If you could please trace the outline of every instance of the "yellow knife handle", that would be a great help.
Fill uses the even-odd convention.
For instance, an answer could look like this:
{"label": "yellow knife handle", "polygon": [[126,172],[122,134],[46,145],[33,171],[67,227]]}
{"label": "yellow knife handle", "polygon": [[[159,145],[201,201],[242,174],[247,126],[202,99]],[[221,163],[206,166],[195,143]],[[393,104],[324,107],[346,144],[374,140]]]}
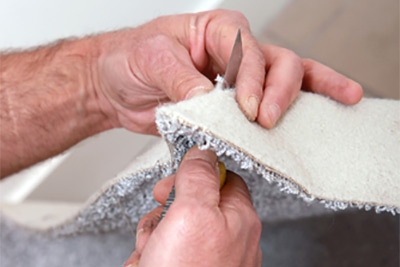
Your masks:
{"label": "yellow knife handle", "polygon": [[219,161],[218,163],[220,175],[220,191],[224,185],[226,181],[226,168],[224,164],[224,163]]}

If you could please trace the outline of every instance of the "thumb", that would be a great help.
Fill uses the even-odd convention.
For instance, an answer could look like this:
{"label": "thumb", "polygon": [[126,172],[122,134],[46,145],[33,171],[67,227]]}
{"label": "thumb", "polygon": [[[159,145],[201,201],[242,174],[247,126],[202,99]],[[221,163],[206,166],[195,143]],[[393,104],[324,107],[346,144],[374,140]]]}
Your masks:
{"label": "thumb", "polygon": [[194,97],[194,96],[204,94],[212,90],[214,87],[213,83],[206,77],[196,69],[188,52],[187,49],[180,44],[168,38],[165,38],[163,47],[158,46],[156,50],[151,53],[157,58],[150,61],[150,69],[147,73],[151,75],[150,79],[154,86],[164,91],[173,102],[176,102]]}
{"label": "thumb", "polygon": [[140,259],[141,255],[136,251],[134,251],[129,258],[124,264],[123,267],[137,267],[139,264]]}
{"label": "thumb", "polygon": [[193,203],[193,200],[197,205],[202,204],[206,206],[217,206],[219,202],[219,190],[220,184],[218,163],[216,154],[210,150],[200,151],[197,147],[193,147],[188,152],[183,159],[177,172],[175,180],[176,198],[177,202],[187,203],[189,202]]}

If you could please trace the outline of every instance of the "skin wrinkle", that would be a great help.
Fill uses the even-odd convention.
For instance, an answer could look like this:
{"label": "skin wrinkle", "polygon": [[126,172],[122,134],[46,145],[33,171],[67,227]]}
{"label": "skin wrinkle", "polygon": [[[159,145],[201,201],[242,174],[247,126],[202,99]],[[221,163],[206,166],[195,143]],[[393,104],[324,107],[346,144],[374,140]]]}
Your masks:
{"label": "skin wrinkle", "polygon": [[[176,57],[168,47],[170,47],[166,45],[158,49],[162,50],[156,52],[156,57],[152,56],[155,52],[149,53],[148,49],[151,47],[157,46],[157,44],[161,43],[173,45],[167,36],[158,34],[160,35],[151,36],[150,39],[140,43],[135,49],[135,53],[139,55],[134,60],[138,65],[140,69],[133,69],[132,64],[129,64],[130,73],[129,74],[137,79],[142,85],[137,89],[141,90],[140,87],[144,87],[148,92],[148,89],[152,89],[151,94],[159,94],[159,96],[163,96],[166,94],[158,89],[157,86],[160,82],[158,81],[154,81],[152,77],[158,78],[163,76],[163,72],[167,72],[177,64]],[[151,83],[152,87],[149,87],[144,81],[146,80]],[[145,70],[150,71],[150,73],[145,73],[139,70]],[[143,75],[144,74],[143,78],[140,78],[139,75]],[[169,98],[173,97],[169,92]],[[175,103],[177,99],[173,99]],[[154,72],[159,73],[154,75]]]}
{"label": "skin wrinkle", "polygon": [[[147,86],[143,79],[138,76],[139,72],[140,71],[135,71],[130,63],[129,59],[126,60],[127,67],[129,71],[128,73],[133,81],[137,82],[141,85],[134,89],[138,91],[137,96],[141,96],[141,98],[149,98],[149,103],[151,103],[151,99],[147,96],[147,92],[144,90],[140,88],[142,87],[146,87],[146,89],[150,89],[152,94],[158,95],[158,99],[164,100],[169,99],[164,92],[155,87]],[[161,103],[163,103],[162,100]],[[139,105],[142,106],[144,105]]]}
{"label": "skin wrinkle", "polygon": [[[85,69],[87,70],[87,76],[86,85],[85,87],[81,87],[82,91],[81,92],[82,107],[84,113],[83,116],[87,116],[88,112],[85,108],[84,102],[89,102],[88,100],[89,96],[92,96],[95,101],[94,100],[94,105],[93,109],[99,111],[104,117],[108,117],[106,115],[100,107],[99,104],[99,97],[97,93],[97,90],[93,90],[99,85],[95,82],[99,79],[95,79],[99,76],[97,75],[98,71],[97,66],[98,65],[94,64],[95,59],[99,54],[99,52],[97,48],[98,46],[97,45],[93,45],[93,47],[97,47],[96,48],[92,48],[91,51],[90,55],[87,61],[85,61],[86,63]],[[85,97],[85,92],[86,92],[85,88],[90,88],[91,90],[87,93],[87,97]],[[92,43],[97,44],[96,39],[92,41],[94,42]]]}
{"label": "skin wrinkle", "polygon": [[[209,46],[207,40],[212,40],[214,44],[219,44],[218,41],[214,41],[215,39],[220,37],[220,33],[216,35],[211,38],[209,38],[210,25],[211,21],[217,17],[217,12],[221,12],[217,10],[216,12],[208,13],[204,16],[196,18],[197,26],[197,30],[201,28],[201,32],[196,33],[198,37],[196,40],[196,45],[197,43],[196,50],[199,57],[192,58],[196,66],[198,65],[202,67],[197,69],[203,72],[205,76],[209,78],[210,80],[214,80],[217,74],[221,74],[223,72],[222,69],[223,64],[221,62],[217,63],[213,57],[210,57],[211,54],[213,54],[213,50]],[[204,61],[202,65],[197,61]],[[218,58],[219,53],[216,53]],[[214,45],[215,48],[218,45]]]}
{"label": "skin wrinkle", "polygon": [[153,219],[155,218],[151,219],[150,219],[146,221],[143,225],[144,232],[145,231],[152,231],[154,229],[157,224],[155,220]]}
{"label": "skin wrinkle", "polygon": [[199,71],[203,71],[209,63],[209,56],[206,49],[206,34],[208,26],[210,20],[207,16],[206,18],[196,16],[192,16],[191,21],[189,34],[190,46],[190,54],[193,62],[195,66]]}
{"label": "skin wrinkle", "polygon": [[[188,75],[182,75],[183,72],[181,72],[181,77],[180,79],[176,79],[174,80],[175,84],[172,87],[173,89],[174,87],[177,92],[185,92],[186,86],[186,85],[190,83],[191,80],[193,80],[193,75],[189,75],[191,74],[189,72]],[[196,88],[194,88],[190,90],[185,94],[180,98],[182,99],[186,99],[188,94]],[[175,102],[177,102],[181,99],[171,99]],[[198,86],[201,87],[203,86]]]}
{"label": "skin wrinkle", "polygon": [[274,53],[279,56],[272,58],[271,66],[266,66],[268,71],[264,88],[264,97],[260,108],[258,122],[264,126],[264,127],[271,128],[275,125],[276,121],[287,108],[297,95],[301,88],[302,82],[304,75],[304,68],[301,59],[294,53],[286,49],[282,49],[272,46],[267,46],[263,49],[264,53],[271,51],[278,50]]}
{"label": "skin wrinkle", "polygon": [[80,101],[77,101],[76,106],[76,108],[80,116],[82,117],[86,116],[86,112],[83,106],[84,99],[84,95],[85,93],[83,88],[81,86],[79,89]]}
{"label": "skin wrinkle", "polygon": [[185,94],[183,99],[186,100],[198,95],[200,95],[208,92],[210,90],[206,90],[209,89],[201,85],[199,86],[197,86],[191,89]]}
{"label": "skin wrinkle", "polygon": [[[113,97],[110,95],[108,90],[104,90],[105,86],[109,86],[102,83],[101,82],[100,78],[97,74],[102,72],[103,70],[101,67],[104,60],[101,53],[107,53],[111,45],[115,43],[115,38],[105,38],[112,33],[107,34],[97,42],[100,48],[98,54],[98,62],[100,63],[95,62],[91,65],[94,66],[90,76],[93,82],[94,88],[99,88],[99,90],[93,90],[95,97],[97,103],[102,103],[102,105],[99,105],[99,110],[107,117],[117,117],[118,111],[115,106],[112,102]],[[111,120],[113,127],[120,127],[121,123],[116,120]],[[115,33],[116,35],[120,35],[124,33],[124,31],[122,32]],[[126,65],[130,68],[129,64]],[[102,40],[108,40],[106,42]],[[111,62],[111,66],[114,64]],[[104,71],[107,73],[107,70]],[[97,83],[94,81],[98,81]],[[89,69],[92,70],[92,68]]]}

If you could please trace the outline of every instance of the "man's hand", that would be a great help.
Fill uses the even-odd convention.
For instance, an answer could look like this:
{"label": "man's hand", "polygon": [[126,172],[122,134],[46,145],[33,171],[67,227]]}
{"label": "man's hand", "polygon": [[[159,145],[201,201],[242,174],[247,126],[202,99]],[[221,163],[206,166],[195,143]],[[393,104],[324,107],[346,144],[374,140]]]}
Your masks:
{"label": "man's hand", "polygon": [[158,224],[159,217],[163,207],[158,207],[143,217],[139,223],[137,229],[136,249],[124,266],[230,266],[261,266],[261,251],[259,245],[261,230],[261,223],[253,207],[246,184],[240,177],[232,173],[228,173],[226,183],[220,192],[219,187],[219,172],[216,155],[210,151],[201,151],[196,146],[187,153],[182,162],[177,173],[162,180],[157,184],[154,190],[154,198],[164,205],[173,184],[175,183],[176,197],[162,221]]}
{"label": "man's hand", "polygon": [[326,95],[345,104],[355,104],[362,98],[362,89],[357,83],[314,61],[300,58],[289,50],[269,45],[259,45],[251,34],[248,22],[241,13],[223,10],[217,10],[200,13],[161,17],[139,27],[71,41],[62,41],[55,45],[18,53],[0,54],[0,114],[2,126],[0,132],[0,176],[3,177],[47,158],[58,154],[87,137],[114,127],[123,127],[139,133],[157,134],[154,115],[157,106],[165,102],[176,102],[209,92],[214,87],[212,81],[219,74],[224,74],[238,27],[241,29],[243,44],[243,58],[236,83],[237,100],[245,115],[252,121],[256,121],[265,128],[271,128],[295,98],[301,88]]}
{"label": "man's hand", "polygon": [[266,128],[271,128],[295,98],[301,88],[330,96],[334,99],[346,104],[355,104],[362,98],[362,90],[360,85],[325,66],[309,59],[302,59],[292,52],[286,49],[269,45],[259,45],[252,35],[247,20],[241,13],[223,10],[217,10],[195,14],[190,14],[162,17],[136,28],[98,36],[99,57],[94,72],[94,85],[103,111],[111,119],[113,126],[121,126],[136,132],[157,134],[154,122],[155,108],[161,103],[169,101],[177,102],[212,90],[214,86],[211,81],[219,74],[224,74],[237,30],[241,29],[243,41],[243,58],[236,84],[237,90],[237,100],[244,113],[251,121],[255,120]]}

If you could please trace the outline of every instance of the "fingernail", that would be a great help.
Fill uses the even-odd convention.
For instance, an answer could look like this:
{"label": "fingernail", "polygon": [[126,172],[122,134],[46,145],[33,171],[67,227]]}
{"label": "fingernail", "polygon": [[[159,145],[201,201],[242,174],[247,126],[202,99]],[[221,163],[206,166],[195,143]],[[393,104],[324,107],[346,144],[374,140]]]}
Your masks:
{"label": "fingernail", "polygon": [[280,116],[281,112],[280,108],[276,103],[272,103],[274,104],[270,104],[267,108],[267,112],[271,123],[271,126],[275,125],[276,122]]}
{"label": "fingernail", "polygon": [[145,244],[143,238],[141,240],[141,235],[142,237],[143,233],[147,233],[149,230],[149,228],[145,226],[144,227],[138,230],[137,231],[136,236],[136,240],[135,249],[139,251],[143,251],[142,250]]}
{"label": "fingernail", "polygon": [[144,228],[140,228],[142,229],[137,230],[136,237],[136,247],[138,243],[138,241],[139,239],[141,234],[144,232]]}
{"label": "fingernail", "polygon": [[196,96],[203,95],[209,92],[212,89],[207,88],[203,86],[199,86],[192,89],[186,94],[185,99],[185,100],[190,99]]}
{"label": "fingernail", "polygon": [[254,121],[256,119],[258,112],[259,101],[257,97],[255,96],[250,96],[247,101],[247,112],[248,116],[247,116],[250,121]]}
{"label": "fingernail", "polygon": [[201,150],[196,146],[195,146],[191,148],[186,155],[185,154],[184,160],[191,159],[200,159],[208,162],[214,166],[214,165],[217,166],[217,157],[215,153],[213,151],[209,150]]}

